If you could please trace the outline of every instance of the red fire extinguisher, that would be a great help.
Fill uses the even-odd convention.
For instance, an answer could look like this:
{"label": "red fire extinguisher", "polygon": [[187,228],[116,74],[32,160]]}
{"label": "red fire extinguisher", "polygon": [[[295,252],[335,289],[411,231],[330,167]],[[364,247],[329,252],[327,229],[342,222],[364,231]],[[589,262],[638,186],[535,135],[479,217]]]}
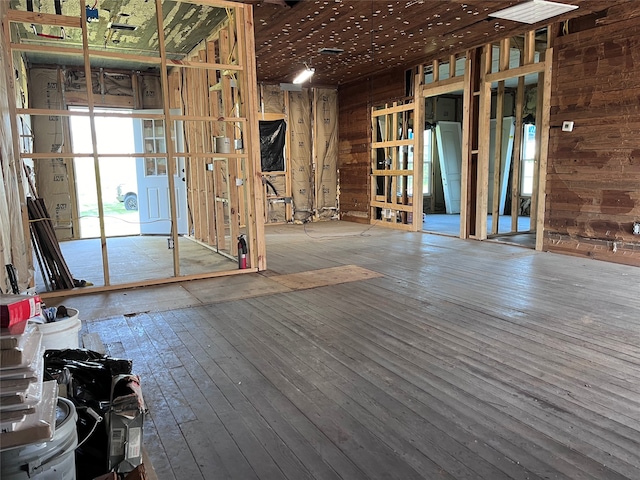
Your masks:
{"label": "red fire extinguisher", "polygon": [[238,261],[239,269],[247,269],[247,244],[243,234],[238,237]]}

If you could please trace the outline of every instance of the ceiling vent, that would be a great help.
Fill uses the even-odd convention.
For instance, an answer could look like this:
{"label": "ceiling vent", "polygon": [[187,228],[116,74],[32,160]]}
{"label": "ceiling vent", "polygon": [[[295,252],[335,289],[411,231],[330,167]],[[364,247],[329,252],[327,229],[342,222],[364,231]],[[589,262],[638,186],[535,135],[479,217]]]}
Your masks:
{"label": "ceiling vent", "polygon": [[323,54],[332,55],[338,55],[345,52],[343,51],[345,50],[338,48],[321,48],[320,50],[319,48],[319,53]]}
{"label": "ceiling vent", "polygon": [[531,0],[496,12],[489,15],[492,17],[524,23],[530,24],[534,24],[565,13],[569,12],[578,8],[578,6],[565,4],[543,0]]}
{"label": "ceiling vent", "polygon": [[116,30],[133,31],[137,29],[137,26],[127,24],[117,23],[110,23],[109,26],[110,29]]}

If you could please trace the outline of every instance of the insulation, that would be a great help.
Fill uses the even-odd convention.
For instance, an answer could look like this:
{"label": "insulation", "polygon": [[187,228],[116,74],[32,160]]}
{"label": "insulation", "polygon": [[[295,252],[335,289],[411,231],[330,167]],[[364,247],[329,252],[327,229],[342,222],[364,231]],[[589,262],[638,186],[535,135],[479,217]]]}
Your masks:
{"label": "insulation", "polygon": [[104,94],[126,96],[133,96],[133,88],[131,75],[120,73],[103,72]]}
{"label": "insulation", "polygon": [[[266,187],[267,196],[266,215],[266,219],[267,223],[282,223],[286,222],[286,205],[283,198],[286,194],[286,179],[284,175],[264,175],[265,180],[269,182]],[[277,196],[278,198],[273,198]]]}
{"label": "insulation", "polygon": [[[34,153],[54,153],[50,159],[40,159],[35,162],[36,183],[39,197],[45,200],[46,207],[51,216],[58,240],[69,239],[73,237],[72,221],[71,188],[70,178],[72,167],[71,161],[55,157],[55,153],[65,151],[68,147],[65,143],[65,130],[68,124],[67,120],[57,116],[36,115],[32,120],[34,135]],[[65,108],[58,80],[58,70],[39,68],[31,68],[30,73],[31,108],[44,109],[61,109]]]}
{"label": "insulation", "polygon": [[337,171],[338,137],[338,114],[337,91],[328,89],[317,89],[314,99],[316,129],[317,135],[315,140],[316,150],[316,203],[317,215],[321,218],[329,218],[337,213]]}
{"label": "insulation", "polygon": [[278,85],[262,85],[262,104],[261,108],[263,113],[277,113],[281,114],[285,112],[284,93]]}
{"label": "insulation", "polygon": [[[64,72],[65,86],[64,84],[65,91],[85,93],[87,92],[86,82],[86,78],[84,70],[69,69]],[[100,93],[100,87],[99,72],[92,72],[91,77],[92,91],[95,95]]]}
{"label": "insulation", "polygon": [[142,78],[142,89],[143,109],[159,109],[163,108],[161,84],[159,76],[151,75],[144,75]]}
{"label": "insulation", "polygon": [[305,89],[299,92],[289,92],[290,157],[294,221],[305,221],[313,214],[313,184],[312,151],[311,104],[309,90]]}

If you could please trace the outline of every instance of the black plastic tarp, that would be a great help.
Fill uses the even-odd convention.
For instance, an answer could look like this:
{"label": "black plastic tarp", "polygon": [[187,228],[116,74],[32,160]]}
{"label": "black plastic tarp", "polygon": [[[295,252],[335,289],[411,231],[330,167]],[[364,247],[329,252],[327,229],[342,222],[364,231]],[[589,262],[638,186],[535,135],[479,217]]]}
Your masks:
{"label": "black plastic tarp", "polygon": [[284,150],[286,134],[286,124],[284,120],[276,120],[272,121],[259,121],[260,139],[261,163],[262,172],[285,171],[284,158]]}

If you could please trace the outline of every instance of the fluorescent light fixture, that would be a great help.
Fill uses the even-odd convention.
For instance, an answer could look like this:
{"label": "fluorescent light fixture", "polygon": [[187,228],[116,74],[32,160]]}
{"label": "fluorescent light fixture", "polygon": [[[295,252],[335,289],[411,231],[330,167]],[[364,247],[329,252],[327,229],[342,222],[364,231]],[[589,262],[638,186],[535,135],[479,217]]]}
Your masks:
{"label": "fluorescent light fixture", "polygon": [[569,12],[578,8],[578,6],[543,0],[532,0],[499,11],[489,15],[492,17],[515,21],[530,24],[534,24],[550,18],[556,16]]}
{"label": "fluorescent light fixture", "polygon": [[315,69],[305,66],[305,70],[299,73],[293,81],[294,84],[301,84],[303,83],[312,77],[315,71]]}

